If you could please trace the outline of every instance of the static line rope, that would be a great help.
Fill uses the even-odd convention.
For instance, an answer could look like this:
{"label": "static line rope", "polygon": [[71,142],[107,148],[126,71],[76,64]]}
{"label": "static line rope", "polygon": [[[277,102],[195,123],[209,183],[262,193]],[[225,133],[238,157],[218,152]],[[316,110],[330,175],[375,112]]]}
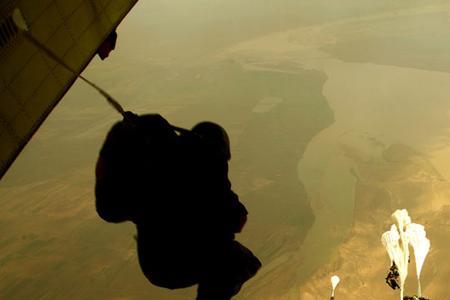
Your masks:
{"label": "static line rope", "polygon": [[109,104],[118,112],[126,119],[125,111],[118,101],[113,98],[110,94],[100,87],[77,72],[68,65],[56,54],[45,45],[38,40],[29,32],[28,27],[22,14],[20,10],[16,9],[13,13],[13,19],[17,27],[22,33],[24,37],[34,45],[41,50],[48,56],[71,73],[85,82],[96,90],[103,96],[104,96]]}

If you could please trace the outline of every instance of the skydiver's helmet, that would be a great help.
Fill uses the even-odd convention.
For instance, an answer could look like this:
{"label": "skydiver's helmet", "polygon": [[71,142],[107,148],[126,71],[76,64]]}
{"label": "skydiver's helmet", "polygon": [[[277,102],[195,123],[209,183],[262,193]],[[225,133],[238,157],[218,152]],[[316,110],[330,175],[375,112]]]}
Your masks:
{"label": "skydiver's helmet", "polygon": [[197,124],[192,128],[192,132],[200,136],[206,144],[219,153],[227,160],[231,159],[230,143],[228,135],[223,127],[215,123],[206,121]]}

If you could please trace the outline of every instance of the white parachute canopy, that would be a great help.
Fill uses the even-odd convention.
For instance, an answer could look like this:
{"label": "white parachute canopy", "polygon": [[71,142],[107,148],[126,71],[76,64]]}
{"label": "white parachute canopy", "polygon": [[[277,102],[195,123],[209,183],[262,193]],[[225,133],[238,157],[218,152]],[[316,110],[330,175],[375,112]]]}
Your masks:
{"label": "white parachute canopy", "polygon": [[413,248],[416,266],[416,273],[418,281],[418,291],[417,293],[419,297],[421,297],[421,293],[420,276],[423,265],[426,257],[430,249],[430,240],[426,237],[426,233],[423,225],[411,223],[407,229],[407,233],[409,237],[410,243]]}
{"label": "white parachute canopy", "polygon": [[417,275],[419,278],[426,257],[429,251],[430,247],[430,240],[426,237],[426,233],[423,225],[417,224],[412,223],[407,229],[407,233],[409,237],[410,243],[413,248],[416,264],[416,269]]}
{"label": "white parachute canopy", "polygon": [[335,275],[331,277],[332,291],[332,297],[334,297],[335,290],[340,281],[340,278],[336,275]]}
{"label": "white parachute canopy", "polygon": [[399,234],[397,228],[395,224],[394,223],[391,227],[390,231],[383,233],[381,240],[388,253],[392,265],[394,261],[398,261],[402,253],[399,244],[400,235]]}
{"label": "white parachute canopy", "polygon": [[400,254],[397,259],[393,258],[398,268],[399,273],[400,277],[400,284],[401,292],[400,299],[403,299],[404,287],[406,279],[408,275],[409,251],[409,238],[406,233],[406,229],[409,224],[411,224],[411,219],[406,209],[402,209],[400,210],[396,210],[392,215],[393,219],[396,221],[397,225],[398,232],[400,237],[399,242]]}
{"label": "white parachute canopy", "polygon": [[401,209],[394,212],[392,216],[396,223],[392,225],[390,230],[382,234],[381,241],[387,251],[392,264],[395,263],[399,272],[400,282],[400,288],[401,292],[400,299],[403,299],[404,285],[408,274],[409,252],[409,245],[413,247],[416,264],[416,269],[418,281],[418,296],[421,297],[420,278],[420,274],[426,257],[430,248],[430,242],[426,237],[426,233],[423,225],[412,223],[409,215],[406,209]]}

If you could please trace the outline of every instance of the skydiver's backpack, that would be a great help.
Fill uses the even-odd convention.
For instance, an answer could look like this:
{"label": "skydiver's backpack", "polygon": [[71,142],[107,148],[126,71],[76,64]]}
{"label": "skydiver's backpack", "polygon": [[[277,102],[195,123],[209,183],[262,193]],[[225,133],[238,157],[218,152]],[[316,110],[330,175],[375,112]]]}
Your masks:
{"label": "skydiver's backpack", "polygon": [[170,193],[176,172],[178,136],[174,129],[164,118],[157,114],[150,114],[140,116],[127,112],[124,119],[113,126],[107,136],[100,153],[96,169],[96,185],[95,190],[97,211],[101,218],[107,221],[116,223],[126,221],[138,222],[143,217],[149,218],[149,213],[155,212],[155,223],[164,208],[171,202],[164,200],[171,197]]}

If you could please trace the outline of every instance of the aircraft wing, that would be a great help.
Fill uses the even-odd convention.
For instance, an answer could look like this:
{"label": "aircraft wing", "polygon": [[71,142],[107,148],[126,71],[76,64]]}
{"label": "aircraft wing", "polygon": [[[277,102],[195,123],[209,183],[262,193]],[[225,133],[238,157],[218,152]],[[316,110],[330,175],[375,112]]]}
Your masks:
{"label": "aircraft wing", "polygon": [[60,57],[72,68],[80,73],[95,55],[98,48],[106,38],[119,24],[138,0],[0,0],[0,179],[29,140],[59,101],[76,80],[76,76],[59,65],[20,34],[14,24],[11,16],[14,9],[19,8],[22,13],[32,35]]}

